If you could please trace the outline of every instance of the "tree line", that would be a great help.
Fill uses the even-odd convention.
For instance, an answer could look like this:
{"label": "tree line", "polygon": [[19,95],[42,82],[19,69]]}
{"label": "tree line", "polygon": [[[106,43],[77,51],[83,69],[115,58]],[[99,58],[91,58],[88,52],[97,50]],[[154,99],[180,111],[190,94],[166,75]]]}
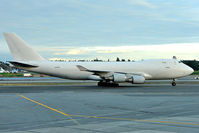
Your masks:
{"label": "tree line", "polygon": [[198,71],[199,69],[199,61],[195,60],[182,60],[183,63],[189,66],[195,70],[196,71]]}

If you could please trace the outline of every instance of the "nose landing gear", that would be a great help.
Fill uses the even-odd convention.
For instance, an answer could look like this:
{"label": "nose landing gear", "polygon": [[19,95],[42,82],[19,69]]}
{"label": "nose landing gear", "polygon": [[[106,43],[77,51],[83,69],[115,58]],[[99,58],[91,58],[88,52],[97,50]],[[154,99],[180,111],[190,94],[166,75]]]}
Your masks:
{"label": "nose landing gear", "polygon": [[173,79],[172,84],[172,86],[176,86],[176,82],[175,79]]}

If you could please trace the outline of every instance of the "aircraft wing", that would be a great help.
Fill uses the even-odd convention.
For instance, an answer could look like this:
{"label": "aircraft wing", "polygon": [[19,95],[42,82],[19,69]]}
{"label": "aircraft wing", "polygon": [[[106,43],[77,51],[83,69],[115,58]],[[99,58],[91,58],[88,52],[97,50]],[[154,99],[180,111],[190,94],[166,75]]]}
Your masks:
{"label": "aircraft wing", "polygon": [[94,70],[90,70],[80,65],[77,65],[78,69],[81,71],[85,71],[92,72],[97,74],[98,73],[109,73],[111,71],[106,71]]}
{"label": "aircraft wing", "polygon": [[94,74],[92,75],[97,75],[104,79],[106,79],[112,77],[114,73],[120,74],[124,74],[128,77],[131,77],[132,75],[143,76],[146,74],[138,73],[129,73],[119,72],[107,71],[95,70],[91,70],[84,67],[80,65],[77,65],[77,67],[80,71],[84,71],[91,72]]}
{"label": "aircraft wing", "polygon": [[92,75],[97,75],[103,78],[105,78],[110,76],[114,73],[109,71],[93,70],[90,70],[80,65],[77,65],[77,67],[80,71],[84,71],[91,72],[94,74]]}

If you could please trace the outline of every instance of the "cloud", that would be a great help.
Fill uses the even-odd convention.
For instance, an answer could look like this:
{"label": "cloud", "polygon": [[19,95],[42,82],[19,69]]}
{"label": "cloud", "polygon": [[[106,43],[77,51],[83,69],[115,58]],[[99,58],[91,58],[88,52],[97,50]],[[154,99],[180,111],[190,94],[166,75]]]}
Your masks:
{"label": "cloud", "polygon": [[136,59],[136,60],[141,59],[162,58],[170,58],[175,55],[176,56],[180,59],[199,59],[199,51],[198,47],[199,43],[172,43],[172,44],[152,45],[144,45],[124,46],[96,46],[90,47],[92,46],[84,47],[56,47],[44,49],[42,49],[47,51],[43,51],[41,52],[46,52],[51,49],[55,50],[50,52],[52,53],[53,51],[54,58],[65,58],[65,57],[69,59],[77,59],[80,57],[86,59],[92,59],[98,57],[102,59],[114,59],[117,57]]}
{"label": "cloud", "polygon": [[[82,54],[90,52],[101,53],[108,53],[106,54],[113,53],[118,53],[120,54],[125,53],[129,53],[137,51],[147,51],[152,52],[156,51],[167,52],[174,52],[179,53],[184,52],[199,53],[199,49],[197,49],[199,43],[173,43],[171,44],[152,45],[143,45],[125,46],[94,46],[73,48],[69,47],[62,47],[62,51],[63,50],[66,49],[66,52],[62,53],[67,55],[75,55]],[[56,48],[59,49],[61,50],[60,48]]]}
{"label": "cloud", "polygon": [[129,3],[133,5],[137,5],[149,8],[153,9],[157,7],[157,6],[145,0],[128,0]]}
{"label": "cloud", "polygon": [[72,49],[66,52],[66,54],[70,55],[74,55],[83,54],[84,52],[84,50],[78,49]]}

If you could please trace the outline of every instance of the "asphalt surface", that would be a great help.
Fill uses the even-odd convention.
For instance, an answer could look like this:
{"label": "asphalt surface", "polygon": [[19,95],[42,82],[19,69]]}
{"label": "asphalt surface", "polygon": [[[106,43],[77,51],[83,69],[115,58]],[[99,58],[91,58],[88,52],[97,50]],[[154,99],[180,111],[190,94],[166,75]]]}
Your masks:
{"label": "asphalt surface", "polygon": [[170,84],[149,84],[135,85],[123,84],[119,88],[109,87],[98,87],[93,83],[89,83],[79,86],[77,82],[76,85],[45,85],[41,86],[37,85],[33,86],[0,86],[0,132],[33,133],[78,133],[96,132],[109,133],[131,132],[134,133],[171,133],[175,132],[182,133],[199,133],[199,84],[179,84],[173,88]]}

